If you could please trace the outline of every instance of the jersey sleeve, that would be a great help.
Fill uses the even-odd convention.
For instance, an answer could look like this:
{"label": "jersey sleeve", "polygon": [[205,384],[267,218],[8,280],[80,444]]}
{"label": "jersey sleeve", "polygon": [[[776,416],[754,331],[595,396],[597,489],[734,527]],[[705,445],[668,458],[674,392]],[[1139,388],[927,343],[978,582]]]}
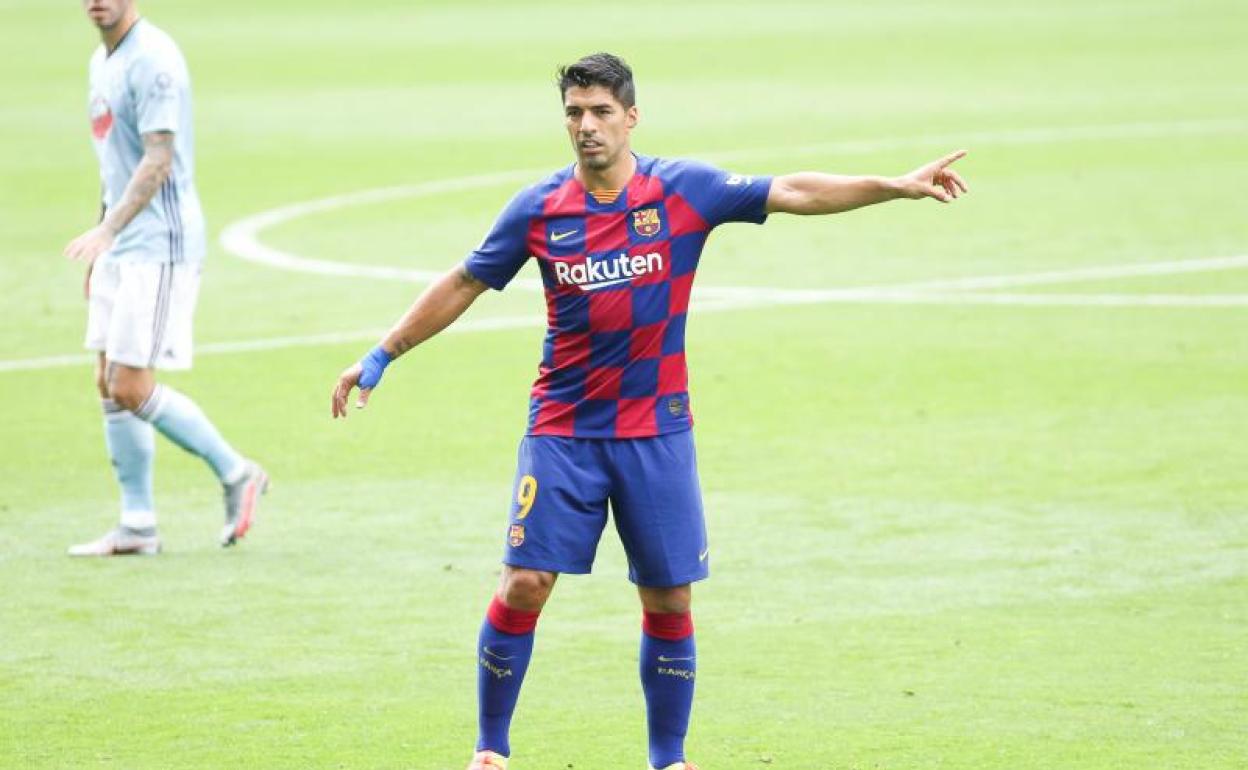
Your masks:
{"label": "jersey sleeve", "polygon": [[476,278],[495,290],[502,290],[514,277],[530,256],[527,244],[528,228],[532,213],[533,188],[528,188],[515,195],[500,214],[479,246],[469,254],[464,263],[465,268]]}
{"label": "jersey sleeve", "polygon": [[140,135],[160,131],[178,132],[183,127],[178,124],[182,114],[181,103],[188,86],[185,67],[172,55],[150,52],[135,59],[129,71],[129,86],[135,101],[135,112]]}
{"label": "jersey sleeve", "polygon": [[728,172],[704,163],[692,161],[680,161],[677,175],[677,188],[682,197],[713,227],[730,222],[745,222],[761,224],[767,219],[766,204],[772,180],[771,176],[753,176]]}

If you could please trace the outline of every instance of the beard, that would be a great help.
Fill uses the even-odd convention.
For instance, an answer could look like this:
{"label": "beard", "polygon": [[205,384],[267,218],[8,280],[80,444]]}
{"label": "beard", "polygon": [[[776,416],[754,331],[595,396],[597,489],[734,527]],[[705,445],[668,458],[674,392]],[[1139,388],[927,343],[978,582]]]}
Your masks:
{"label": "beard", "polygon": [[89,18],[99,30],[107,32],[116,28],[123,18],[123,14],[111,15],[106,13],[98,17],[89,14]]}
{"label": "beard", "polygon": [[581,155],[579,159],[583,167],[596,171],[604,170],[609,168],[616,162],[619,152],[608,155],[604,153],[591,156],[587,156]]}

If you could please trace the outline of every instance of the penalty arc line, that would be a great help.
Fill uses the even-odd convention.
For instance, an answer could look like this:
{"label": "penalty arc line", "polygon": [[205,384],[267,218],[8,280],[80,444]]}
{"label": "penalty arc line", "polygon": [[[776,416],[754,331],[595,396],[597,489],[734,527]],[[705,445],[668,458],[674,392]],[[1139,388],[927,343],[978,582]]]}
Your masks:
{"label": "penalty arc line", "polygon": [[[229,223],[218,238],[224,250],[242,259],[280,269],[323,275],[417,282],[433,281],[443,272],[346,263],[300,256],[263,244],[258,235],[265,229],[306,216],[348,207],[494,186],[509,182],[533,181],[546,173],[546,169],[530,169],[462,177],[359,191],[279,207]],[[860,154],[900,148],[972,142],[983,144],[1023,144],[1248,132],[1248,121],[1236,118],[1164,122],[1149,122],[1021,129],[866,140],[850,140],[787,148],[770,147],[708,154],[707,159],[720,162],[815,154]],[[700,288],[701,295],[736,299],[744,289],[712,287]],[[543,291],[541,280],[519,277],[508,286],[527,291]],[[766,289],[769,296],[775,297],[784,289]],[[799,290],[803,302],[807,293]]]}

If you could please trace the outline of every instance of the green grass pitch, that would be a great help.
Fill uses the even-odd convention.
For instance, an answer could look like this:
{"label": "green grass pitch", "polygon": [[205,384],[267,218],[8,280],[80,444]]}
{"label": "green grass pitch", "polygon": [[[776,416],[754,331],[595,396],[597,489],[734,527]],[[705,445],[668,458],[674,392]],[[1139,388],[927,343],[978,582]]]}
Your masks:
{"label": "green grass pitch", "polygon": [[[459,770],[475,736],[473,641],[498,569],[509,488],[542,330],[529,325],[441,337],[393,367],[368,409],[337,425],[328,418],[332,381],[420,290],[411,282],[281,271],[227,254],[216,237],[230,223],[279,206],[362,190],[558,166],[570,161],[552,74],[556,65],[601,48],[622,54],[636,68],[642,119],[633,146],[646,154],[718,158],[742,173],[896,173],[962,145],[971,195],[950,206],[901,202],[838,217],[724,227],[707,247],[698,287],[851,288],[1114,267],[1106,276],[960,291],[939,301],[830,301],[695,311],[688,340],[700,462],[711,532],[713,578],[695,589],[701,672],[689,753],[706,770],[812,770],[1244,768],[1248,763],[1248,272],[1242,261],[1188,273],[1138,274],[1144,264],[1248,254],[1247,9],[1236,0],[678,3],[273,2],[146,0],[142,10],[179,40],[193,70],[200,189],[212,235],[195,335],[202,351],[193,373],[169,376],[273,474],[275,487],[241,548],[218,549],[219,493],[205,468],[162,440],[157,459],[157,502],[167,552],[157,559],[70,561],[63,548],[112,526],[117,503],[88,365],[43,360],[78,353],[85,317],[78,268],[59,257],[63,244],[93,222],[97,182],[86,117],[86,63],[96,37],[76,2],[0,0],[7,50],[0,76],[0,402],[0,768],[315,768]],[[545,615],[514,728],[515,770],[644,767],[644,724],[635,664],[639,612],[617,540],[607,531],[594,576],[562,580]],[[517,184],[509,181],[331,209],[279,223],[259,234],[265,244],[304,257],[417,270],[446,268],[473,247]],[[487,294],[468,320],[541,316],[536,293]],[[279,341],[341,332],[347,341]]]}

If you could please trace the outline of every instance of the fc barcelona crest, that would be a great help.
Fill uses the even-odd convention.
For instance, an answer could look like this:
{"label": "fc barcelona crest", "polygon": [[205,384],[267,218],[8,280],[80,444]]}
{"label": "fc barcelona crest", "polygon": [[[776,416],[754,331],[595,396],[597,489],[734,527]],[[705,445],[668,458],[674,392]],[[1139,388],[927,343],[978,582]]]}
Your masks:
{"label": "fc barcelona crest", "polygon": [[633,228],[638,235],[645,237],[652,237],[661,231],[662,224],[658,209],[654,208],[648,208],[639,210],[633,212]]}
{"label": "fc barcelona crest", "polygon": [[519,547],[524,543],[525,537],[525,529],[524,525],[514,524],[510,526],[509,537],[509,542],[512,547]]}

